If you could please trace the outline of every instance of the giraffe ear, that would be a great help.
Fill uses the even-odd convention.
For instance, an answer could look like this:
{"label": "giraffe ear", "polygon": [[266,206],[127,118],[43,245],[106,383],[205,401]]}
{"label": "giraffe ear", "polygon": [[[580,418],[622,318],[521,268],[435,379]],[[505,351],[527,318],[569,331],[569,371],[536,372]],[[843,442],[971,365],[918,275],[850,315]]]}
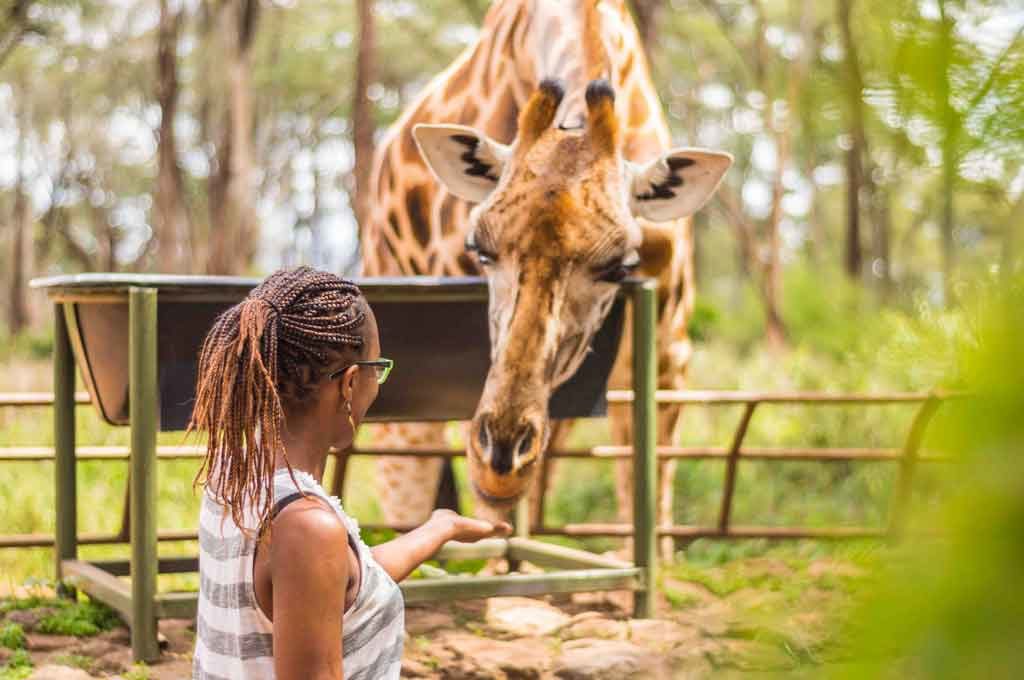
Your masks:
{"label": "giraffe ear", "polygon": [[496,186],[510,154],[509,148],[492,140],[471,127],[456,125],[438,125],[418,124],[413,129],[413,136],[426,163],[439,181],[451,194],[471,202],[478,203],[484,201]]}
{"label": "giraffe ear", "polygon": [[631,209],[634,215],[656,222],[661,222],[686,217],[696,212],[711,198],[733,161],[733,157],[729,153],[692,148],[675,149],[643,166],[631,166],[632,179],[631,188]]}

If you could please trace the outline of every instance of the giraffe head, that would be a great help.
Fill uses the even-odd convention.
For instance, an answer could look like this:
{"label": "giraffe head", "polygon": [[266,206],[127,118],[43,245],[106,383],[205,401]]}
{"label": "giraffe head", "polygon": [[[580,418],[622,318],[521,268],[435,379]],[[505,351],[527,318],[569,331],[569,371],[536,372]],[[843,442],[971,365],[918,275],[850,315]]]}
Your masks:
{"label": "giraffe head", "polygon": [[506,147],[472,128],[452,125],[417,125],[413,134],[428,165],[451,194],[476,204],[470,214],[466,248],[475,253],[490,285],[489,317],[492,363],[471,428],[467,451],[471,481],[477,496],[491,506],[508,506],[524,493],[535,474],[549,439],[548,403],[552,391],[575,373],[613,302],[620,281],[639,267],[649,274],[668,263],[672,240],[646,223],[672,220],[692,214],[710,198],[733,159],[728,154],[698,149],[676,149],[640,167],[623,159],[612,88],[603,80],[591,82],[587,89],[585,125],[575,130],[552,125],[565,93],[559,82],[544,80],[521,112],[516,140]]}

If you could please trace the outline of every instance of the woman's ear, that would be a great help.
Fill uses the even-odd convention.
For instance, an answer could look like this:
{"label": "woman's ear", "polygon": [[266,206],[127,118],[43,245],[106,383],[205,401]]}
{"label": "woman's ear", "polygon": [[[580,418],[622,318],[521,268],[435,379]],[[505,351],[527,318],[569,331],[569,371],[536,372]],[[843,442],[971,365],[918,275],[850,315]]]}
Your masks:
{"label": "woman's ear", "polygon": [[352,365],[343,372],[340,377],[340,381],[342,393],[342,397],[345,402],[351,403],[354,395],[355,387],[355,383],[359,370],[359,365]]}

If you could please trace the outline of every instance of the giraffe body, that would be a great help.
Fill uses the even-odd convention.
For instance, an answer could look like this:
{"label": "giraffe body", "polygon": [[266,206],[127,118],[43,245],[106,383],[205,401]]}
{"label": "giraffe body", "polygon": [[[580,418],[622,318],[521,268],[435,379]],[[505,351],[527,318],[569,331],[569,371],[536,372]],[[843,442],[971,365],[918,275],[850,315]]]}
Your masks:
{"label": "giraffe body", "polygon": [[[596,263],[606,254],[619,264],[638,255],[641,272],[659,278],[659,388],[680,388],[691,349],[685,326],[693,305],[692,231],[688,218],[651,223],[641,217],[673,213],[653,206],[672,204],[678,185],[691,184],[710,196],[723,172],[722,155],[694,153],[683,162],[663,156],[671,139],[633,22],[621,0],[496,0],[487,15],[478,40],[430,83],[379,144],[372,181],[373,208],[362,234],[364,275],[454,275],[481,274],[481,260],[491,286],[492,371],[474,424],[467,434],[471,474],[478,497],[496,501],[518,497],[526,487],[552,434],[545,414],[527,415],[545,406],[547,393],[574,372],[614,295],[614,287],[591,281]],[[378,490],[388,520],[411,524],[430,514],[422,489],[436,489],[439,461],[389,459],[378,464]],[[445,435],[437,425],[403,426],[404,443],[441,444]],[[629,515],[631,480],[629,463],[620,461],[617,477],[620,514]],[[626,340],[613,370],[612,387],[629,387],[631,348]],[[672,464],[661,469],[661,522],[671,522]],[[679,420],[677,407],[660,411],[659,443],[668,443]],[[610,414],[614,439],[629,442],[628,411],[614,407]],[[551,345],[546,360],[533,368],[515,352],[537,343]],[[518,302],[527,294],[535,313],[527,320]],[[518,327],[553,328],[541,337]],[[449,163],[469,160],[461,176]],[[434,173],[447,174],[449,182],[440,183]],[[430,124],[465,125],[463,130]],[[623,215],[632,205],[639,216]],[[640,187],[630,198],[618,195]],[[571,288],[559,298],[558,286]],[[598,78],[605,84],[587,87]]]}

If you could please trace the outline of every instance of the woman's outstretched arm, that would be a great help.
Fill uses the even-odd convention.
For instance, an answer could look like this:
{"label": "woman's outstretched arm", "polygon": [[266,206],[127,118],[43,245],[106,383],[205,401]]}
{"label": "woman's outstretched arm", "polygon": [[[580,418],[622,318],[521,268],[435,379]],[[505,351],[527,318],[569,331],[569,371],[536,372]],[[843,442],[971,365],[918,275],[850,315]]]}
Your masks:
{"label": "woman's outstretched arm", "polygon": [[493,523],[488,521],[464,517],[450,510],[435,510],[427,522],[415,529],[393,540],[374,547],[372,553],[374,558],[396,582],[402,581],[414,570],[433,555],[446,541],[474,542],[485,538],[508,536],[512,530],[511,526],[505,522]]}

